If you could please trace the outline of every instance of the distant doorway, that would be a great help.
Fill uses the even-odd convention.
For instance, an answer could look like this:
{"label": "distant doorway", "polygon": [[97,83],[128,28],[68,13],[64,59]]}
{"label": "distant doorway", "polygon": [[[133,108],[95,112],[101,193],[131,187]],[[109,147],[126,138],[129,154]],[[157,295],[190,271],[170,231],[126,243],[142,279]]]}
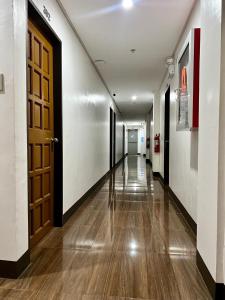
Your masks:
{"label": "distant doorway", "polygon": [[123,158],[125,155],[125,127],[123,124]]}
{"label": "distant doorway", "polygon": [[112,108],[110,108],[110,171],[113,167],[113,158],[114,148],[113,143],[114,145],[113,138],[114,140],[113,135],[114,130],[113,126],[114,128],[113,123],[113,113],[114,115]]}
{"label": "distant doorway", "polygon": [[131,129],[133,130],[128,130],[128,154],[131,155],[137,155],[138,149],[138,130],[136,129]]}
{"label": "distant doorway", "polygon": [[114,124],[113,128],[114,126],[113,131],[113,166],[115,166],[116,162],[116,114],[114,111]]}
{"label": "distant doorway", "polygon": [[169,150],[170,132],[170,88],[169,86],[165,94],[165,119],[164,138],[164,181],[166,185],[169,185]]}

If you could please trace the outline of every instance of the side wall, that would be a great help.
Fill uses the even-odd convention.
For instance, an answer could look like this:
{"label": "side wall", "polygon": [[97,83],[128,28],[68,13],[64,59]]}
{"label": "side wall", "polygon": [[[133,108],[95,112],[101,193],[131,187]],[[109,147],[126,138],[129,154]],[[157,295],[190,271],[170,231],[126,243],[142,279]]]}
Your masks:
{"label": "side wall", "polygon": [[201,2],[201,18],[202,26],[201,49],[200,87],[200,117],[199,140],[199,152],[198,163],[199,169],[198,192],[198,218],[197,241],[197,247],[214,280],[221,281],[221,277],[217,277],[217,272],[216,268],[217,260],[218,219],[218,182],[219,162],[218,158],[219,148],[219,122],[220,100],[220,83],[221,61],[221,24],[222,0],[205,0]]}
{"label": "side wall", "polygon": [[153,113],[153,107],[150,112],[150,147],[149,156],[151,163],[153,159],[154,143],[154,128]]}
{"label": "side wall", "polygon": [[117,115],[116,138],[116,162],[118,162],[122,156],[122,125],[121,118],[111,98],[95,70],[74,32],[62,12],[56,1],[49,0],[47,4],[42,0],[33,0],[34,3],[42,13],[44,4],[51,14],[51,20],[50,25],[62,41],[62,67],[63,89],[63,164],[63,211],[64,213],[92,186],[109,170],[109,107],[112,106]]}
{"label": "side wall", "polygon": [[[170,153],[170,175],[169,179],[170,183],[170,187],[182,203],[193,219],[197,222],[197,195],[198,173],[198,132],[182,131],[176,131],[176,95],[175,91],[178,87],[179,83],[178,67],[176,65],[176,70],[174,78],[170,80],[166,77],[161,87],[159,99],[160,103],[160,127],[161,141],[160,166],[160,173],[164,178],[164,117],[165,113],[164,109],[165,97],[165,92],[170,84]],[[190,30],[196,27],[200,27],[200,1],[197,1],[183,34],[180,40],[174,56],[176,62],[182,46]]]}
{"label": "side wall", "polygon": [[[42,14],[44,4],[52,16],[49,24],[62,41],[63,115],[63,211],[65,212],[92,186],[109,170],[109,111],[110,105],[117,114],[116,155],[117,162],[122,156],[122,119],[109,94],[102,82],[75,34],[55,0],[34,0],[33,2]],[[0,0],[1,25],[0,32],[2,58],[0,62],[1,71],[6,75],[6,93],[0,96],[2,102],[0,122],[4,133],[1,143],[1,165],[0,176],[1,180],[0,195],[1,200],[0,207],[0,237],[1,241],[0,254],[0,260],[9,260],[14,261],[24,254],[28,247],[28,228],[27,224],[28,216],[27,183],[27,140],[26,117],[26,29],[27,19],[26,0]],[[8,235],[4,234],[7,228]]]}

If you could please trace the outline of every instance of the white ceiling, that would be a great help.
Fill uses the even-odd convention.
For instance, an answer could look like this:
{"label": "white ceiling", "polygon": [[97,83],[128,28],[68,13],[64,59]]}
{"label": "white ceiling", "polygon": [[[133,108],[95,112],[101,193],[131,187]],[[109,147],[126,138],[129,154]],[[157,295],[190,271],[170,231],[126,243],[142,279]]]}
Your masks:
{"label": "white ceiling", "polygon": [[[129,120],[134,119],[141,119],[150,110],[154,92],[159,88],[166,71],[165,64],[166,57],[171,56],[175,49],[176,45],[183,30],[195,0],[134,0],[136,5],[130,10],[124,10],[121,4],[121,0],[59,0],[79,35],[91,57],[94,61],[100,59],[106,60],[106,64],[96,64],[108,87],[112,94],[116,93],[115,100],[120,110]],[[132,95],[137,95],[137,101],[132,101]],[[137,50],[133,55],[130,50],[134,48]]]}

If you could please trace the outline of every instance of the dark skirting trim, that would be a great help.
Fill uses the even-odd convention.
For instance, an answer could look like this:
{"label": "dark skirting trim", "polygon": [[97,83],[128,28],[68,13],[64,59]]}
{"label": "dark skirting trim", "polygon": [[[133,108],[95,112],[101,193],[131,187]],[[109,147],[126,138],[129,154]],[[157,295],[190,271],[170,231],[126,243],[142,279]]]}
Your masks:
{"label": "dark skirting trim", "polygon": [[141,153],[137,153],[137,155],[141,155]]}
{"label": "dark skirting trim", "polygon": [[146,159],[146,162],[148,165],[149,163],[152,168],[152,163],[150,159]]}
{"label": "dark skirting trim", "polygon": [[[197,250],[196,260],[197,264],[197,266],[202,276],[209,291],[213,298],[213,300],[225,300],[225,285],[221,283],[216,283],[210,273],[201,256]],[[165,191],[167,191],[167,192],[171,199],[179,209],[185,218],[185,219],[189,225],[192,229],[195,235],[197,235],[197,225],[185,208],[181,202],[169,186],[164,185],[164,180],[160,173],[158,172],[153,172],[154,179],[157,180],[157,178],[160,182]]]}
{"label": "dark skirting trim", "polygon": [[0,260],[0,277],[5,278],[15,279],[18,278],[21,273],[25,270],[30,263],[30,252],[28,249],[23,256],[17,261],[8,261]]}
{"label": "dark skirting trim", "polygon": [[193,231],[196,236],[197,232],[197,225],[196,223],[187,211],[181,202],[169,186],[164,184],[164,179],[159,172],[153,172],[153,177],[156,177],[153,179],[158,179],[160,182],[162,186],[166,191],[167,189],[168,195],[169,195],[171,199],[179,209],[185,218],[185,219]]}
{"label": "dark skirting trim", "polygon": [[120,164],[124,159],[124,157],[122,157],[112,169],[106,173],[103,177],[99,179],[99,181],[88,190],[76,203],[74,203],[72,207],[68,210],[67,211],[63,216],[63,226],[75,212],[88,197],[89,196],[101,185],[111,172],[114,172],[115,170]]}
{"label": "dark skirting trim", "polygon": [[196,259],[197,265],[197,266],[202,276],[209,291],[211,295],[214,300],[224,300],[225,298],[225,285],[221,283],[216,283],[209,271],[202,258],[198,250],[197,251]]}
{"label": "dark skirting trim", "polygon": [[176,205],[180,210],[184,216],[187,222],[192,229],[196,236],[197,232],[197,225],[196,223],[187,211],[181,202],[174,193],[170,187],[168,187],[168,193],[172,199],[174,201]]}
{"label": "dark skirting trim", "polygon": [[163,188],[167,187],[164,185],[164,179],[159,172],[153,172],[153,176],[155,180],[159,180],[163,187]]}

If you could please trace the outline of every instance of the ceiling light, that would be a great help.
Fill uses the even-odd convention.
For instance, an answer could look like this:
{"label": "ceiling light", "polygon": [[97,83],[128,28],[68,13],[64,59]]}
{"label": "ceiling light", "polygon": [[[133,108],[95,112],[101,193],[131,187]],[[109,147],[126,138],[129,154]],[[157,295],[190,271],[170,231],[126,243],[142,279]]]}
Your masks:
{"label": "ceiling light", "polygon": [[131,0],[123,0],[122,3],[122,4],[125,10],[126,9],[131,9],[133,6],[133,1]]}
{"label": "ceiling light", "polygon": [[135,101],[137,100],[137,96],[135,94],[133,97],[132,95],[132,100]]}

